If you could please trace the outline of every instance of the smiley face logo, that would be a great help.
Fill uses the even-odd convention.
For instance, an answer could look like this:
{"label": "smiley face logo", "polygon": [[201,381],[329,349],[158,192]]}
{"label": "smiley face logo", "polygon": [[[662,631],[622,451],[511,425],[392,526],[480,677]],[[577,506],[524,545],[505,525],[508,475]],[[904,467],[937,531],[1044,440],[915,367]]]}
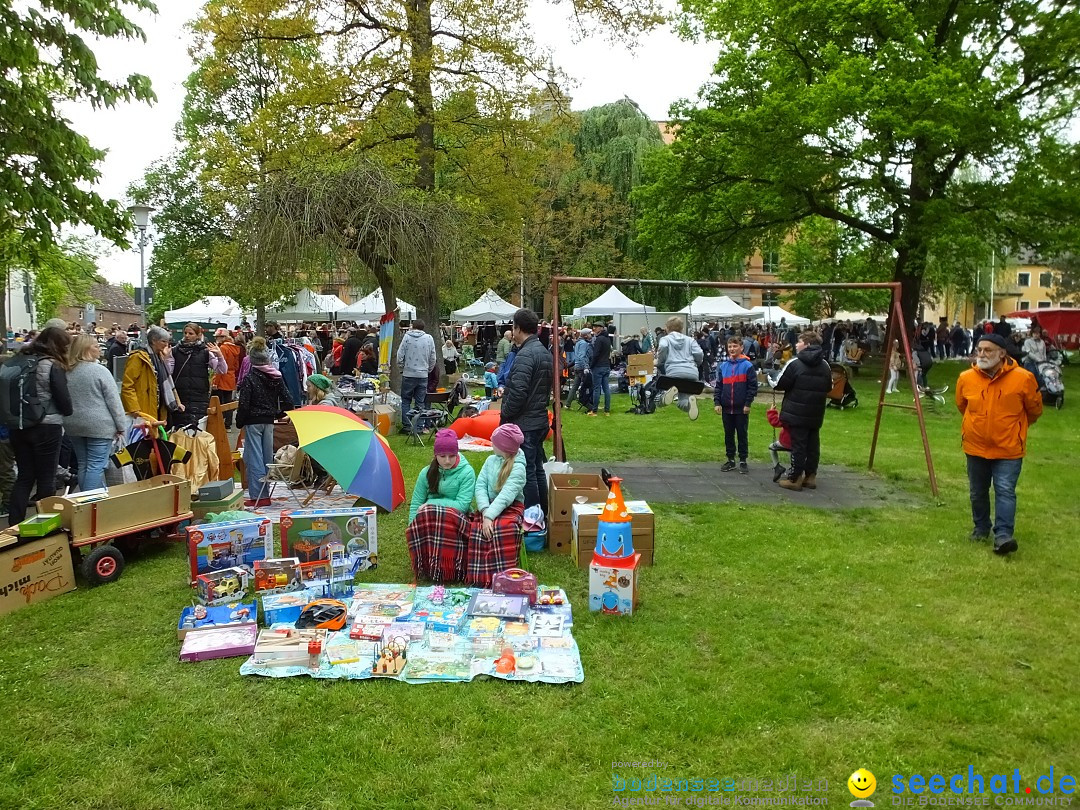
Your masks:
{"label": "smiley face logo", "polygon": [[864,768],[858,768],[848,779],[848,788],[852,795],[859,799],[865,799],[872,795],[876,789],[876,779],[873,773]]}

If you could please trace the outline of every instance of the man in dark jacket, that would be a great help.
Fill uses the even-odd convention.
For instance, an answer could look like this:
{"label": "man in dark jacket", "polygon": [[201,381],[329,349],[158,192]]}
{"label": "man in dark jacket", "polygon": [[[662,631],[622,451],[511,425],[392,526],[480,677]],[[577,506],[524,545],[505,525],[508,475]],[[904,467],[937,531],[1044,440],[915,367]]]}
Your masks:
{"label": "man in dark jacket", "polygon": [[538,322],[537,314],[523,307],[516,312],[513,319],[512,338],[517,350],[505,387],[500,420],[502,424],[512,423],[520,428],[525,438],[521,448],[525,455],[527,477],[524,492],[524,507],[539,505],[546,516],[548,507],[547,483],[543,466],[545,459],[544,440],[549,430],[548,402],[553,390],[553,359],[550,351],[537,338]]}
{"label": "man in dark jacket", "polygon": [[789,428],[792,440],[791,467],[786,477],[780,480],[780,487],[798,492],[804,488],[815,489],[820,452],[819,432],[825,415],[827,394],[832,389],[831,370],[823,355],[821,337],[814,332],[801,333],[795,345],[796,357],[787,364],[774,388],[785,393],[779,420]]}
{"label": "man in dark jacket", "polygon": [[343,346],[339,368],[339,373],[343,375],[353,375],[359,366],[359,361],[358,356],[363,344],[366,334],[362,334],[357,330],[350,330],[349,335]]}
{"label": "man in dark jacket", "polygon": [[589,349],[588,360],[588,366],[592,375],[592,406],[587,415],[595,416],[599,408],[601,393],[603,393],[605,415],[610,415],[611,398],[609,385],[612,347],[610,336],[604,327],[598,325],[594,331],[594,337]]}

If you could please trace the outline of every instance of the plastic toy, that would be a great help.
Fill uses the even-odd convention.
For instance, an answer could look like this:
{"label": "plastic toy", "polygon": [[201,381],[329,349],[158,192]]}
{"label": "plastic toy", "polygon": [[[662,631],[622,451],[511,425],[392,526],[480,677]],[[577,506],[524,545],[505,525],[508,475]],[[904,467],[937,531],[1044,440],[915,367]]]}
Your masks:
{"label": "plastic toy", "polygon": [[255,560],[255,585],[256,591],[262,594],[284,592],[302,589],[300,563],[296,557]]}
{"label": "plastic toy", "polygon": [[621,491],[620,478],[612,475],[609,479],[610,491],[598,523],[597,538],[594,554],[599,557],[621,559],[631,557],[634,553],[631,516],[626,507]]}
{"label": "plastic toy", "polygon": [[377,540],[376,511],[374,507],[357,507],[349,509],[338,509],[288,510],[282,513],[280,524],[282,556],[297,556],[303,562],[330,559],[333,545],[340,544],[344,549],[344,559],[350,576],[377,566]]}
{"label": "plastic toy", "polygon": [[510,647],[506,647],[499,658],[495,661],[495,672],[502,674],[514,674],[516,667],[516,659],[512,649]]}
{"label": "plastic toy", "polygon": [[493,575],[492,584],[492,591],[497,594],[523,595],[527,597],[530,605],[535,605],[537,601],[538,591],[537,577],[533,574],[520,568],[511,568]]}
{"label": "plastic toy", "polygon": [[190,631],[209,629],[223,629],[248,625],[254,625],[255,603],[234,603],[209,607],[199,604],[188,606],[182,610],[177,626],[177,637],[183,640]]}
{"label": "plastic toy", "polygon": [[242,597],[247,588],[250,576],[246,569],[237,567],[220,570],[198,575],[196,582],[197,597],[200,602],[207,605],[214,605],[237,601]]}
{"label": "plastic toy", "polygon": [[304,608],[296,622],[296,627],[300,629],[309,628],[320,628],[333,631],[340,630],[345,626],[348,610],[347,605],[343,602],[331,599],[319,599],[310,603]]}
{"label": "plastic toy", "polygon": [[199,524],[187,527],[189,561],[191,570],[191,579],[194,584],[199,575],[231,568],[241,567],[251,572],[256,561],[271,557],[274,552],[270,520],[252,515],[248,519]]}
{"label": "plastic toy", "polygon": [[543,607],[554,606],[560,606],[564,604],[565,600],[561,590],[543,590],[538,597],[538,604]]}

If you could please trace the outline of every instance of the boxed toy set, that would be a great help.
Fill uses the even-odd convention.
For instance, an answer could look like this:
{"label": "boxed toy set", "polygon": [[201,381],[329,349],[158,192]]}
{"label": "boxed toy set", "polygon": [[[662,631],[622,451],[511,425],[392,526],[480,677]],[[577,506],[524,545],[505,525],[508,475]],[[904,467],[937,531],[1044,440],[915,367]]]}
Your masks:
{"label": "boxed toy set", "polygon": [[300,563],[298,559],[294,557],[288,558],[275,558],[263,559],[255,561],[254,580],[256,592],[261,595],[302,590],[302,586]]}
{"label": "boxed toy set", "polygon": [[627,558],[615,559],[595,555],[589,567],[589,606],[591,611],[598,611],[605,614],[632,615],[637,603],[637,573],[641,558],[640,553],[636,553]]}
{"label": "boxed toy set", "polygon": [[238,567],[233,567],[198,575],[196,582],[197,600],[204,605],[217,605],[237,601],[242,598],[248,587],[251,574],[246,568]]}
{"label": "boxed toy set", "polygon": [[335,544],[343,546],[349,575],[376,568],[378,561],[378,545],[375,507],[357,507],[349,509],[286,510],[282,513],[279,525],[282,551],[282,556],[293,556],[306,563],[329,559],[331,551]]}
{"label": "boxed toy set", "polygon": [[228,568],[242,567],[253,573],[256,562],[273,556],[273,541],[270,519],[254,516],[250,519],[216,523],[205,523],[187,527],[191,583],[195,583],[199,575]]}
{"label": "boxed toy set", "polygon": [[215,606],[195,605],[185,607],[181,613],[177,628],[178,639],[182,640],[191,632],[199,630],[232,628],[256,624],[257,608],[255,603],[234,602]]}
{"label": "boxed toy set", "polygon": [[255,651],[258,628],[254,623],[238,627],[219,629],[193,630],[184,637],[179,660],[186,662],[194,662],[222,658],[249,656]]}
{"label": "boxed toy set", "polygon": [[304,607],[316,597],[311,591],[303,589],[297,591],[264,595],[262,598],[263,622],[267,627],[280,623],[295,623],[299,618]]}

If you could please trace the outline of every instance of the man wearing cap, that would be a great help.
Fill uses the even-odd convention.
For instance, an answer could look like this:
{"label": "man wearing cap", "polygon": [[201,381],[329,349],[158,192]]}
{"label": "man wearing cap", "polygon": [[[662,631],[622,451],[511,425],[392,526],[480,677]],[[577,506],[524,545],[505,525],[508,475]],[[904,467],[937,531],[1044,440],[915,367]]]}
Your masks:
{"label": "man wearing cap", "polygon": [[548,505],[547,483],[543,466],[545,460],[544,441],[549,430],[548,402],[553,390],[553,357],[551,351],[543,346],[537,336],[539,323],[537,315],[531,310],[523,308],[516,311],[513,320],[512,335],[517,351],[506,382],[500,419],[501,424],[516,424],[523,434],[522,450],[525,456],[527,478],[523,496],[525,508],[538,504],[546,516]]}
{"label": "man wearing cap", "polygon": [[[970,539],[976,542],[987,539],[993,529],[995,553],[1003,555],[1017,551],[1017,543],[1013,535],[1016,505],[1015,489],[1027,447],[1027,430],[1042,414],[1042,402],[1035,377],[1009,357],[1007,340],[997,332],[983,334],[976,343],[974,365],[960,375],[956,389],[956,404],[962,415],[962,445],[967,458],[969,489],[974,527]],[[992,527],[989,492],[992,483],[995,494],[995,519]]]}
{"label": "man wearing cap", "polygon": [[[218,397],[219,403],[223,405],[233,401],[237,385],[237,375],[245,354],[244,350],[234,342],[227,328],[218,328],[215,332],[215,341],[226,364],[226,371],[214,374],[212,378],[212,388],[211,395]],[[234,410],[223,411],[223,417],[226,429],[232,429]]]}

